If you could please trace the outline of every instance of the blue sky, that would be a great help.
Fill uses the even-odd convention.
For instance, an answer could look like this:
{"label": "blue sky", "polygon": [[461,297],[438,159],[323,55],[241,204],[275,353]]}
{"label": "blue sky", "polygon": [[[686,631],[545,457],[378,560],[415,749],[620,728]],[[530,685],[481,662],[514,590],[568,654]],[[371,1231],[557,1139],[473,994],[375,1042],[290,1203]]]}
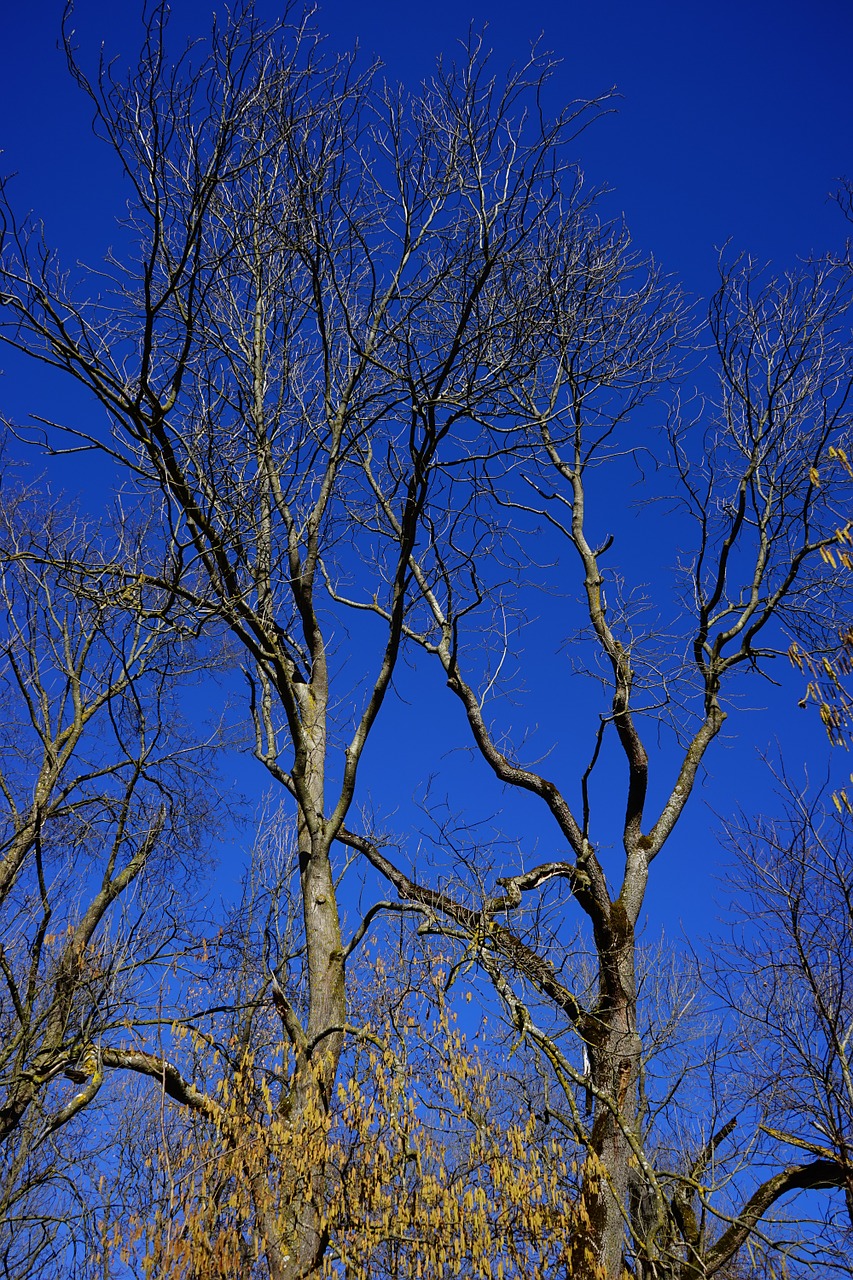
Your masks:
{"label": "blue sky", "polygon": [[[456,40],[485,23],[497,70],[524,57],[531,40],[539,38],[563,60],[550,85],[552,105],[618,88],[618,106],[580,139],[577,153],[592,185],[610,187],[606,208],[624,213],[639,250],[650,252],[695,295],[712,290],[718,249],[727,243],[783,270],[799,257],[842,245],[847,228],[829,196],[840,176],[853,173],[853,78],[850,74],[853,4],[822,0],[810,5],[768,2],[559,4],[553,1],[456,5],[437,0],[427,6],[382,2],[348,5],[338,0],[320,7],[316,23],[340,49],[355,44],[382,59],[389,77],[411,83],[429,75],[436,55],[452,56]],[[17,171],[15,203],[44,213],[50,238],[70,259],[97,261],[110,240],[119,205],[114,161],[90,135],[86,102],[68,78],[56,42],[62,5],[51,0],[34,0],[5,14],[0,59],[0,140],[3,172]],[[500,809],[502,796],[478,765],[469,765],[457,709],[435,694],[425,718],[415,718],[406,697],[412,677],[403,673],[366,762],[365,783],[405,827],[410,799],[432,769],[465,777],[463,789],[483,815]],[[812,756],[819,777],[824,768],[823,738],[815,719],[796,711],[792,683],[782,694],[761,688],[752,701],[774,712],[744,714],[737,739],[715,751],[712,807],[725,812],[736,799],[748,807],[762,784],[755,749],[772,749],[777,737]],[[675,877],[659,875],[649,902],[654,925],[707,917],[709,879],[686,857]],[[136,3],[80,0],[75,21],[83,47],[92,51],[100,40],[129,59],[136,41]],[[20,419],[33,405],[38,376],[3,356],[0,405]],[[175,0],[175,23],[182,30],[204,32],[212,6],[202,0]],[[708,813],[699,795],[683,840],[707,840]],[[380,794],[390,752],[395,752],[395,794]],[[521,832],[536,822],[526,801],[513,822]],[[548,634],[540,643],[552,657],[562,637]],[[74,486],[85,482],[69,472],[54,482]],[[550,730],[560,733],[560,711],[554,707]],[[240,786],[253,776],[235,769]]]}
{"label": "blue sky", "polygon": [[[553,81],[554,102],[602,93],[615,85],[622,95],[617,112],[590,131],[578,149],[592,183],[612,186],[614,206],[624,211],[637,241],[699,292],[709,287],[716,248],[725,242],[781,264],[843,235],[837,215],[825,200],[837,177],[852,170],[853,89],[848,55],[853,41],[853,7],[844,0],[817,0],[810,4],[753,0],[699,4],[676,0],[606,0],[596,5],[542,1],[456,4],[441,0],[422,6],[375,0],[370,4],[335,1],[319,6],[317,24],[339,48],[360,47],[382,59],[389,76],[410,82],[429,75],[437,54],[449,55],[470,24],[484,26],[499,67],[524,56],[531,40],[539,37],[563,62]],[[39,206],[63,193],[62,214],[73,222],[84,215],[93,232],[113,209],[98,210],[99,149],[80,140],[86,107],[67,78],[55,43],[62,6],[57,0],[32,0],[29,5],[10,6],[4,16],[0,87],[0,125],[6,170],[20,170],[22,190]],[[134,1],[79,0],[74,25],[89,50],[102,38],[109,48],[133,52]],[[206,29],[209,0],[175,0],[175,24],[190,33]]]}

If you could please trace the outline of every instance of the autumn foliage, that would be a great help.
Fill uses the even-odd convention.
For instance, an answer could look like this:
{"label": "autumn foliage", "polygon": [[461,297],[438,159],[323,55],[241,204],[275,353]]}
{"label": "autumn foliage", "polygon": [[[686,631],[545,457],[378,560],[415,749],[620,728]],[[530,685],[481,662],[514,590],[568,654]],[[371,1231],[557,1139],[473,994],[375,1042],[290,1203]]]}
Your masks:
{"label": "autumn foliage", "polygon": [[270,1275],[268,1253],[273,1238],[284,1251],[303,1204],[311,1194],[313,1170],[324,1165],[327,1175],[322,1217],[329,1244],[319,1276],[364,1280],[377,1277],[435,1280],[445,1277],[498,1280],[576,1275],[593,1280],[598,1272],[579,1215],[577,1156],[557,1139],[543,1140],[540,1118],[515,1106],[498,1077],[484,1065],[445,1009],[426,1027],[409,1015],[404,1027],[385,1025],[382,1035],[366,1034],[354,1040],[330,1105],[294,1124],[275,1067],[245,1056],[233,1075],[222,1074],[216,1090],[222,1113],[216,1124],[179,1118],[146,1166],[145,1185],[136,1189],[144,1200],[123,1217],[101,1224],[104,1265],[119,1262],[144,1280],[213,1280]]}

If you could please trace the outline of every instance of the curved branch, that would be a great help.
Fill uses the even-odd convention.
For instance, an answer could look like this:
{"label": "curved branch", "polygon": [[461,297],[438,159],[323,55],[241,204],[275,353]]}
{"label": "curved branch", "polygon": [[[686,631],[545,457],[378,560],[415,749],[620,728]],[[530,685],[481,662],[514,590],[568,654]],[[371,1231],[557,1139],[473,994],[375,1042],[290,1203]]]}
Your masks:
{"label": "curved branch", "polygon": [[727,1263],[744,1243],[762,1217],[777,1201],[790,1192],[800,1190],[812,1190],[846,1186],[851,1173],[840,1163],[833,1160],[819,1159],[807,1164],[789,1166],[766,1181],[753,1193],[738,1217],[705,1256],[700,1268],[691,1273],[697,1277],[712,1277]]}
{"label": "curved branch", "polygon": [[139,1050],[108,1048],[101,1049],[101,1059],[103,1066],[111,1069],[128,1070],[145,1076],[159,1083],[165,1094],[173,1101],[189,1108],[216,1122],[225,1120],[225,1112],[221,1105],[184,1078],[176,1067],[164,1058]]}

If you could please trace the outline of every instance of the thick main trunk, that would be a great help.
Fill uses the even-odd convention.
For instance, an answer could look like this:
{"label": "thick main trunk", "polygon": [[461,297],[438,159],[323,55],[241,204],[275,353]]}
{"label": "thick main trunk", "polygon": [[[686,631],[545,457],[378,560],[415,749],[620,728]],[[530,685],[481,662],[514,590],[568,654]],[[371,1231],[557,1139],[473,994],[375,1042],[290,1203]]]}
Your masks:
{"label": "thick main trunk", "polygon": [[329,844],[325,831],[324,771],[326,746],[324,690],[306,689],[303,707],[303,725],[309,744],[301,790],[302,803],[298,821],[299,867],[305,937],[308,986],[308,1010],[304,1046],[295,1073],[289,1105],[289,1118],[295,1139],[305,1154],[306,1166],[290,1191],[290,1255],[284,1260],[279,1280],[306,1280],[320,1273],[327,1240],[324,1218],[326,1183],[326,1120],[343,1043],[346,1014],[345,973],[339,916]]}
{"label": "thick main trunk", "polygon": [[606,1280],[620,1280],[623,1274],[623,1260],[633,1163],[633,1145],[637,1123],[637,1089],[641,1048],[636,1028],[636,993],[633,931],[628,927],[621,939],[614,939],[601,963],[601,1000],[595,1019],[594,1035],[590,1036],[590,1073],[595,1095],[595,1113],[582,1189],[582,1205],[589,1232],[587,1245]]}
{"label": "thick main trunk", "polygon": [[320,1275],[327,1241],[324,1213],[326,1194],[326,1144],[328,1112],[343,1041],[343,1029],[346,1013],[344,973],[339,920],[329,857],[312,857],[302,876],[305,912],[313,916],[310,929],[313,942],[308,955],[310,995],[306,1060],[296,1076],[290,1098],[289,1123],[304,1166],[296,1172],[296,1184],[291,1190],[290,1234],[293,1251],[282,1271],[279,1280],[305,1280]]}
{"label": "thick main trunk", "polygon": [[316,1084],[307,1086],[303,1099],[297,1099],[293,1121],[294,1133],[308,1159],[292,1195],[290,1207],[290,1236],[293,1252],[281,1274],[281,1280],[311,1280],[320,1275],[328,1239],[324,1215],[327,1158],[326,1145],[326,1101]]}

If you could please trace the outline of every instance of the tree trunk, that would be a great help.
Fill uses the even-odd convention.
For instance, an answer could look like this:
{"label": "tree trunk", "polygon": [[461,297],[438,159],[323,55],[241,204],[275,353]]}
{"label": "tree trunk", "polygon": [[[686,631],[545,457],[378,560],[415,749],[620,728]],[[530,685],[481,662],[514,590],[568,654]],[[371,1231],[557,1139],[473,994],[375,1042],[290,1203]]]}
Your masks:
{"label": "tree trunk", "polygon": [[291,1189],[292,1251],[281,1270],[281,1280],[305,1280],[319,1273],[327,1241],[324,1214],[326,1183],[325,1146],[329,1106],[343,1043],[346,1017],[345,971],[338,907],[325,820],[326,692],[324,662],[318,662],[315,678],[302,694],[302,725],[307,746],[303,775],[299,784],[298,853],[306,948],[309,1004],[304,1047],[297,1057],[290,1099],[290,1120],[300,1148],[304,1146],[306,1165],[298,1184]]}
{"label": "tree trunk", "polygon": [[641,1047],[636,1024],[635,940],[633,931],[619,902],[613,904],[606,946],[600,947],[599,1006],[589,1023],[590,1076],[595,1098],[595,1112],[582,1190],[583,1217],[589,1224],[589,1239],[585,1247],[592,1253],[606,1280],[621,1280],[632,1165],[632,1141],[637,1125],[637,1089]]}

